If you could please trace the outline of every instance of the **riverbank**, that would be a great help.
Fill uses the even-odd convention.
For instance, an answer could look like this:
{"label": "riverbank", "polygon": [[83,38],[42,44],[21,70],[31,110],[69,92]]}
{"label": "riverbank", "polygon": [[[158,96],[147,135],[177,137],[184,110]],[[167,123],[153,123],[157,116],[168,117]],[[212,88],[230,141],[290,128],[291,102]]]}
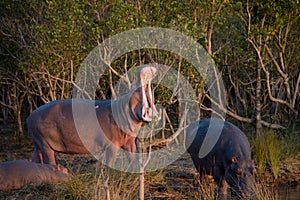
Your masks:
{"label": "riverbank", "polygon": [[274,186],[280,186],[284,185],[295,186],[300,185],[300,151],[299,153],[295,155],[280,162],[279,167],[278,179],[275,179],[270,169],[268,169],[260,175],[257,178],[257,180],[267,185]]}
{"label": "riverbank", "polygon": [[[198,195],[201,188],[198,181],[198,175],[194,167],[191,159],[186,152],[177,160],[166,168],[153,173],[147,173],[145,178],[147,188],[146,195],[146,199],[187,199],[194,198]],[[70,173],[76,178],[72,182],[67,184],[42,186],[43,192],[39,189],[41,186],[30,186],[20,190],[0,192],[0,199],[23,199],[33,194],[41,197],[40,199],[46,199],[50,196],[56,198],[59,196],[73,192],[73,196],[82,195],[87,195],[90,191],[93,185],[97,184],[94,177],[89,177],[89,179],[85,179],[81,178],[94,173],[95,169],[96,161],[92,156],[70,155],[58,154],[57,158],[59,163],[69,169]],[[280,162],[279,167],[278,178],[275,179],[270,169],[268,169],[262,173],[257,173],[256,178],[257,182],[261,185],[274,188],[282,187],[295,187],[300,185],[300,152],[299,152]],[[14,127],[1,128],[0,137],[0,161],[3,162],[13,160],[30,160],[33,147],[29,138],[25,137],[19,142],[12,132]],[[73,188],[74,184],[82,186],[80,195],[74,191],[70,192],[70,184]],[[129,177],[135,180],[138,178],[136,174],[125,175],[121,172],[121,177],[125,180]],[[210,184],[203,189],[213,190],[216,188]],[[122,184],[122,190],[126,190],[127,186]],[[139,188],[136,181],[134,186],[131,187]],[[132,191],[134,197],[137,191]],[[83,188],[90,188],[85,190]]]}

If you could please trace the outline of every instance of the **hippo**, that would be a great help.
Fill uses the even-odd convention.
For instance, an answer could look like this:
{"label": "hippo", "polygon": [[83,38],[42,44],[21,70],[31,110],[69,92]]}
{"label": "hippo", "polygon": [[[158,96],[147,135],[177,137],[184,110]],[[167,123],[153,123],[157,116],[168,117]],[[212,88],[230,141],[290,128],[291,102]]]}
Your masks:
{"label": "hippo", "polygon": [[[216,118],[211,118],[209,119],[205,119],[191,123],[187,129],[187,135],[186,144],[187,150],[190,155],[195,166],[200,176],[200,181],[203,181],[204,175],[211,175],[218,185],[218,197],[221,199],[227,199],[227,187],[230,186],[231,196],[234,199],[249,198],[254,185],[254,178],[255,168],[251,159],[251,152],[248,140],[245,134],[236,126],[229,122]],[[213,133],[220,130],[220,134],[216,134],[216,143],[211,145],[211,150],[205,155],[200,154],[200,148],[204,145],[202,141],[211,142],[205,139],[206,136],[209,129],[210,129],[209,133]]]}
{"label": "hippo", "polygon": [[[98,100],[72,99],[56,100],[39,107],[30,114],[26,121],[27,130],[32,140],[34,147],[32,155],[32,162],[50,164],[56,164],[55,156],[55,152],[70,154],[88,154],[97,152],[102,149],[104,152],[105,165],[112,166],[116,157],[117,153],[120,148],[125,149],[129,160],[133,160],[133,154],[136,150],[135,139],[140,127],[150,122],[154,116],[158,116],[154,103],[154,98],[151,91],[151,81],[156,75],[157,69],[150,65],[144,65],[138,68],[138,78],[136,82],[132,84],[129,92],[116,100]],[[74,106],[76,107],[77,117],[73,116],[74,110]],[[93,120],[94,114],[97,121]],[[82,133],[79,136],[78,132]]]}
{"label": "hippo", "polygon": [[0,190],[8,190],[19,189],[24,186],[30,184],[36,184],[34,185],[45,183],[56,183],[68,180],[69,177],[67,169],[59,165],[46,164],[34,163],[29,161],[23,160],[13,160],[15,161],[1,162],[0,165]]}

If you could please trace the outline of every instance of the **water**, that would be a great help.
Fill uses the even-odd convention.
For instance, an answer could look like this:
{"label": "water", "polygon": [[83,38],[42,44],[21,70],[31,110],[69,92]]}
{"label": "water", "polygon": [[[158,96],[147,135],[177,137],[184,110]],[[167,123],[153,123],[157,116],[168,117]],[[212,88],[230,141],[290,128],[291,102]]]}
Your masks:
{"label": "water", "polygon": [[293,187],[284,186],[282,187],[276,187],[271,190],[274,192],[275,200],[300,200],[300,185]]}

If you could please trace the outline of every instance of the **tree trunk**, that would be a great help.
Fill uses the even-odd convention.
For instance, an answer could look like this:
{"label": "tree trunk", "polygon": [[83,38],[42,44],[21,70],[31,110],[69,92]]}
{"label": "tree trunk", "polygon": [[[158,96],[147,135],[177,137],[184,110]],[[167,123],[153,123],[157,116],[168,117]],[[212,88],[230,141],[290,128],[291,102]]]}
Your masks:
{"label": "tree trunk", "polygon": [[144,168],[145,164],[143,158],[143,144],[144,146],[143,142],[143,138],[141,138],[137,140],[137,146],[139,154],[139,168],[140,166],[139,173],[139,190],[138,199],[140,200],[144,200]]}
{"label": "tree trunk", "polygon": [[255,105],[256,111],[256,135],[259,136],[261,135],[262,128],[261,117],[261,110],[262,106],[261,101],[261,69],[262,71],[260,63],[258,61],[257,68],[257,80],[256,97],[256,107]]}

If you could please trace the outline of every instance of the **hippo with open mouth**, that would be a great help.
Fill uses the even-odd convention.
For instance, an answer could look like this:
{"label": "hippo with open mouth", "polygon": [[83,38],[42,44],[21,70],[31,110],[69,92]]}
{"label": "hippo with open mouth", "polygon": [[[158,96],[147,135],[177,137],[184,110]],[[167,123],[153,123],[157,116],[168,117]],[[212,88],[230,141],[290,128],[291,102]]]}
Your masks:
{"label": "hippo with open mouth", "polygon": [[[155,108],[153,95],[151,89],[151,82],[156,75],[157,69],[150,65],[142,65],[138,71],[138,80],[133,83],[129,92],[116,100],[99,100],[71,99],[59,100],[48,103],[34,110],[26,120],[26,125],[34,146],[32,157],[33,162],[49,164],[56,164],[55,156],[55,152],[59,152],[67,154],[87,154],[96,152],[102,148],[104,152],[105,162],[107,166],[112,166],[115,160],[117,153],[120,148],[125,149],[129,160],[133,160],[133,154],[136,150],[135,139],[140,127],[145,123],[151,122],[152,118],[158,114]],[[74,118],[74,108],[76,108],[77,115]],[[96,121],[93,120],[95,115]]]}

